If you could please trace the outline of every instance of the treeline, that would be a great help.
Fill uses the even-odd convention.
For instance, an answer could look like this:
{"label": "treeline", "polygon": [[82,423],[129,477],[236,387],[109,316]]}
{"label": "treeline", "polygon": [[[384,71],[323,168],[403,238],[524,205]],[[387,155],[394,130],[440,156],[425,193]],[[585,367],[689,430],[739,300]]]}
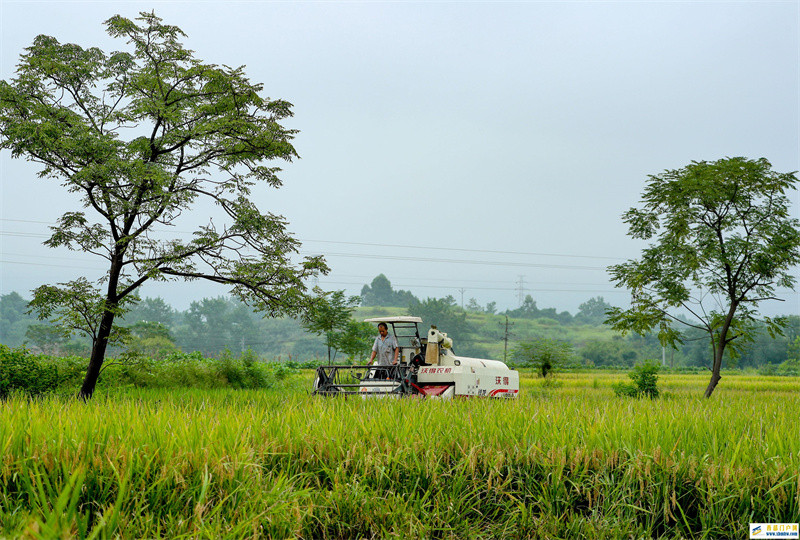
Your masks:
{"label": "treeline", "polygon": [[[145,297],[118,321],[131,332],[128,348],[153,356],[163,357],[172,352],[199,352],[205,356],[217,356],[225,350],[235,354],[251,351],[265,357],[288,360],[295,358],[320,357],[326,354],[324,342],[319,336],[306,332],[296,320],[289,318],[270,319],[263,317],[241,302],[226,297],[208,298],[193,302],[187,311],[176,310],[161,298]],[[12,347],[23,345],[46,354],[86,356],[91,346],[88,338],[64,338],[53,324],[38,320],[27,312],[27,301],[14,292],[0,297],[0,343]]]}
{"label": "treeline", "polygon": [[[554,308],[539,308],[531,295],[527,295],[519,308],[498,312],[497,303],[493,301],[488,303],[484,306],[479,304],[475,298],[470,298],[468,302],[464,307],[464,311],[472,313],[499,314],[515,318],[530,319],[551,319],[563,324],[601,324],[605,317],[605,312],[612,307],[601,297],[592,298],[580,305],[578,313],[574,316],[568,311],[559,312]],[[361,292],[361,305],[367,307],[371,306],[398,307],[409,309],[419,307],[421,300],[408,291],[402,290],[394,290],[389,279],[384,274],[380,274],[372,280],[371,284],[363,286]],[[457,304],[451,295],[438,300],[446,301],[454,306]]]}
{"label": "treeline", "polygon": [[[676,350],[662,348],[655,335],[622,337],[602,323],[609,305],[600,297],[586,300],[575,315],[550,308],[540,308],[529,295],[518,309],[498,312],[493,301],[483,308],[473,301],[462,309],[452,297],[419,299],[407,291],[394,291],[387,277],[380,275],[362,290],[361,305],[353,315],[356,320],[387,315],[409,314],[421,317],[426,324],[434,324],[454,338],[456,354],[514,362],[514,352],[521,343],[542,340],[567,344],[572,365],[587,367],[629,367],[643,360],[665,361],[668,366],[679,368],[702,368],[709,365],[711,346],[706,335],[699,331],[687,333],[684,343]],[[309,332],[296,320],[290,318],[266,319],[241,302],[224,297],[197,300],[185,311],[176,310],[160,298],[144,298],[125,315],[122,323],[132,333],[127,348],[111,351],[115,355],[128,351],[161,359],[176,352],[197,353],[214,358],[226,351],[238,355],[250,351],[266,359],[304,361],[327,358],[326,337]],[[65,339],[53,325],[27,314],[27,301],[15,292],[0,297],[0,343],[12,347],[23,345],[43,354],[86,356],[90,345],[88,339]],[[800,360],[800,316],[792,315],[783,336],[770,336],[763,324],[755,333],[754,340],[726,353],[725,368],[758,368],[768,374],[787,362]],[[342,353],[334,360],[345,361]]]}

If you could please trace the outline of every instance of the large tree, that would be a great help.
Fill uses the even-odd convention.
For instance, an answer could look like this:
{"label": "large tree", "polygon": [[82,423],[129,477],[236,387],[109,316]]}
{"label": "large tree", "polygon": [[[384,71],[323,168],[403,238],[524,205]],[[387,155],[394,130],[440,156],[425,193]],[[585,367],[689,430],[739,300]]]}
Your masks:
{"label": "large tree", "polygon": [[[114,322],[145,281],[203,279],[230,286],[232,294],[269,315],[302,311],[309,300],[304,278],[328,270],[321,257],[297,259],[298,241],[288,234],[283,217],[261,212],[249,199],[251,188],[258,183],[279,187],[278,168],[268,163],[274,159],[290,161],[297,155],[291,143],[294,132],[279,123],[292,115],[290,102],[261,97],[262,85],[249,82],[242,67],[218,66],[201,62],[179,42],[185,35],[178,27],[166,25],[153,13],[142,13],[134,21],[117,15],[104,22],[109,34],[126,42],[129,52],[106,53],[97,48],[84,48],[40,34],[22,56],[14,79],[0,82],[0,147],[43,166],[39,176],[55,179],[80,198],[83,207],[60,216],[46,245],[84,251],[106,259],[109,269],[96,283],[84,279],[35,290],[32,304],[42,316],[54,315],[91,336],[94,344],[80,395],[91,396],[110,341],[116,336]],[[226,223],[215,225],[207,215],[189,238],[172,237],[163,230],[204,199],[220,207]]]}
{"label": "large tree", "polygon": [[[622,332],[633,331],[641,334],[657,329],[662,345],[674,345],[682,340],[677,324],[702,329],[708,336],[711,347],[711,378],[704,395],[710,397],[721,377],[720,371],[726,347],[734,350],[738,344],[752,339],[759,302],[776,299],[777,287],[793,288],[796,280],[792,272],[800,261],[800,223],[790,215],[790,202],[786,194],[796,186],[796,173],[777,173],[766,159],[752,160],[736,156],[712,162],[694,162],[683,168],[650,176],[642,197],[642,207],[630,209],[623,217],[633,238],[655,241],[643,250],[641,258],[609,267],[609,271],[617,286],[628,288],[632,294],[630,309],[612,309],[607,322]],[[770,333],[780,333],[784,320],[764,318]],[[679,317],[679,312],[688,312],[689,317]]]}

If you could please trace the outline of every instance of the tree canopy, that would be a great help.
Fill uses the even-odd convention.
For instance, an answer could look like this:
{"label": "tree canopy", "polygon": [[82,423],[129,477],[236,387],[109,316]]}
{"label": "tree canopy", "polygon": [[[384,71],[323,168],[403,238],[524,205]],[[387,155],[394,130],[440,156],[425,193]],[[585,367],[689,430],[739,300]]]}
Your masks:
{"label": "tree canopy", "polygon": [[[333,361],[331,350],[339,350],[338,345],[342,335],[346,334],[349,326],[350,331],[355,332],[357,328],[349,324],[352,322],[352,314],[360,301],[360,296],[346,296],[343,290],[327,292],[319,291],[317,301],[308,312],[302,323],[306,330],[324,336],[327,349],[329,363]],[[354,334],[350,334],[351,339],[356,339]]]}
{"label": "tree canopy", "polygon": [[361,292],[361,304],[365,306],[408,306],[412,301],[417,300],[415,296],[408,291],[402,290],[394,290],[389,279],[384,274],[380,274],[372,280],[370,285],[363,285]]}
{"label": "tree canopy", "polygon": [[[125,41],[129,51],[106,53],[99,49],[61,43],[54,37],[39,35],[21,56],[14,80],[0,82],[0,148],[41,165],[40,177],[55,179],[80,198],[82,208],[62,214],[45,245],[92,253],[106,260],[109,270],[95,282],[85,279],[36,289],[32,305],[42,317],[52,316],[93,338],[93,349],[81,394],[91,396],[110,339],[125,333],[115,332],[114,322],[136,298],[135,291],[146,281],[203,279],[228,286],[234,296],[269,315],[300,313],[310,303],[304,279],[328,270],[321,257],[297,258],[299,242],[287,232],[284,217],[260,211],[249,198],[255,185],[281,186],[273,160],[291,161],[297,155],[291,143],[295,132],[280,123],[292,115],[290,102],[262,97],[263,86],[249,81],[243,69],[203,63],[179,42],[185,35],[178,27],[167,25],[153,13],[142,13],[134,20],[115,15],[104,23],[109,36]],[[205,199],[223,211],[225,224],[215,224],[209,218],[187,238],[171,236],[163,230]]]}
{"label": "tree canopy", "polygon": [[512,356],[516,364],[535,368],[539,376],[546,378],[552,374],[554,370],[567,366],[575,362],[575,357],[571,344],[560,340],[540,338],[529,341],[519,342],[513,351]]}
{"label": "tree canopy", "polygon": [[[642,207],[630,209],[623,217],[632,238],[655,241],[643,250],[641,258],[609,267],[610,274],[618,287],[628,288],[632,295],[630,309],[613,308],[607,321],[617,330],[644,333],[657,328],[663,345],[681,342],[678,323],[701,330],[708,335],[713,352],[711,359],[712,376],[704,395],[709,398],[719,381],[723,354],[730,344],[732,349],[752,338],[759,302],[776,298],[777,287],[793,288],[796,280],[791,271],[800,261],[800,222],[791,216],[787,192],[797,187],[796,173],[777,173],[767,160],[736,157],[710,162],[693,162],[686,167],[650,176],[642,197]],[[770,333],[780,332],[784,318],[764,318]],[[679,317],[679,309],[689,313],[689,318]]]}

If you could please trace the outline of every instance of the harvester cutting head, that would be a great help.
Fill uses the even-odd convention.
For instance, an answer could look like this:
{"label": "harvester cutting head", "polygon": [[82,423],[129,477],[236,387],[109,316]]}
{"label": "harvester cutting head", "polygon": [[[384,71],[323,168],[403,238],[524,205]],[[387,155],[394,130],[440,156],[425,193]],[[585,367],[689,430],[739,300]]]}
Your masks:
{"label": "harvester cutting head", "polygon": [[368,319],[364,322],[385,323],[397,340],[400,351],[398,364],[391,366],[322,366],[318,368],[314,386],[314,393],[323,395],[400,396],[406,395],[435,396],[446,398],[457,396],[512,398],[517,396],[519,389],[519,374],[501,361],[456,356],[453,350],[453,340],[432,325],[425,337],[420,336],[419,329],[422,318],[409,316],[392,317]]}

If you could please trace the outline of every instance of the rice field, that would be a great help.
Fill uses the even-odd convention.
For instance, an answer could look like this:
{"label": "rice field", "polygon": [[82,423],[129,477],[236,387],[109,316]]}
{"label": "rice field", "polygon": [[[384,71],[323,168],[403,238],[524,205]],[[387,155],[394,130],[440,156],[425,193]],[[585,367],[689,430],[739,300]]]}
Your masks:
{"label": "rice field", "polygon": [[700,397],[708,379],[705,375],[662,375],[662,398],[654,401],[615,398],[610,386],[626,376],[600,372],[562,375],[550,386],[524,371],[517,401],[365,400],[309,397],[310,372],[270,391],[119,390],[86,403],[62,397],[27,400],[18,396],[0,403],[0,537],[69,538],[746,538],[748,522],[800,522],[800,378],[725,375],[711,400]]}

